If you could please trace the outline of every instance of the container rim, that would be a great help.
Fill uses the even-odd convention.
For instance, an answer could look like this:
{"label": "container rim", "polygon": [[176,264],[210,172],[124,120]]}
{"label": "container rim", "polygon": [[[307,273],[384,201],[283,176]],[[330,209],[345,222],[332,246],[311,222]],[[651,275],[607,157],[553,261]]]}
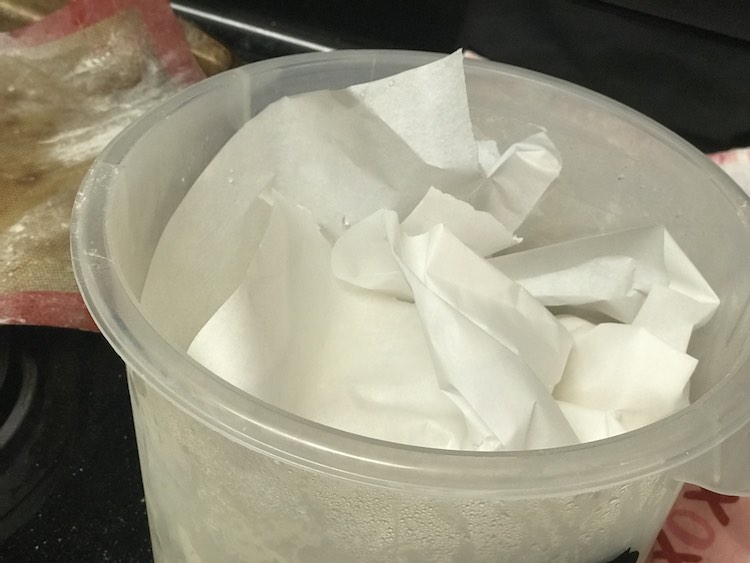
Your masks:
{"label": "container rim", "polygon": [[[402,445],[364,437],[311,422],[271,406],[235,388],[169,344],[151,327],[111,255],[106,226],[115,188],[113,180],[130,149],[155,121],[165,119],[184,104],[232,81],[311,64],[331,65],[385,61],[411,67],[431,62],[442,54],[391,50],[350,50],[286,56],[250,64],[195,84],[139,118],[109,144],[92,165],[75,200],[71,224],[71,251],[75,275],[85,302],[99,328],[135,376],[142,378],[178,407],[231,440],[285,462],[338,477],[379,486],[409,490],[522,498],[597,490],[667,471],[706,453],[750,421],[750,410],[744,405],[750,372],[747,354],[743,355],[714,387],[689,407],[645,428],[601,441],[551,449],[514,452],[480,452],[452,451]],[[495,62],[466,60],[467,71],[490,75],[496,73],[575,96],[591,106],[602,108],[662,143],[713,178],[713,187],[734,198],[747,199],[738,186],[693,146],[654,121],[617,102],[582,87],[534,72]]]}

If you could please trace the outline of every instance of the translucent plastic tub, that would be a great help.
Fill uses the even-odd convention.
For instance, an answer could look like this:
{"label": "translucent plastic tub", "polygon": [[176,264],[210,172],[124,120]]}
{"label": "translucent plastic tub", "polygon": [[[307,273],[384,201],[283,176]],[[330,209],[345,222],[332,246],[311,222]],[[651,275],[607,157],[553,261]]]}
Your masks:
{"label": "translucent plastic tub", "polygon": [[359,437],[302,420],[244,394],[192,361],[168,334],[156,334],[138,300],[153,251],[165,224],[195,178],[225,142],[248,118],[283,95],[367,81],[434,60],[435,55],[421,53],[354,51],[278,58],[231,71],[189,88],[130,127],[102,153],[85,180],[75,206],[72,239],[76,276],[97,324],[127,364],[154,551],[157,561],[321,562],[325,563],[559,561],[603,563],[630,549],[644,558],[684,479],[726,490],[742,488],[737,469],[747,465],[750,374],[748,367],[750,244],[746,198],[728,178],[692,147],[648,119],[612,101],[569,84],[498,63],[467,62],[467,82],[473,116],[482,128],[511,141],[543,125],[563,155],[563,173],[521,231],[528,245],[653,223],[665,224],[723,301],[713,321],[695,335],[689,352],[702,359],[692,385],[694,405],[656,424],[610,440],[557,449],[511,453],[450,452],[402,446]]}

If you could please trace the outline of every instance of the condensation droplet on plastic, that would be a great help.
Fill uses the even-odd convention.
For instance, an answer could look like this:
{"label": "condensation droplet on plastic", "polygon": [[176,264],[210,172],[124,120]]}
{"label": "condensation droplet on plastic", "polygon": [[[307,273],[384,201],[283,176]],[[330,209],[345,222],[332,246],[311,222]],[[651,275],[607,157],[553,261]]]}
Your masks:
{"label": "condensation droplet on plastic", "polygon": [[228,179],[228,183],[231,184],[235,183],[234,182],[234,178],[233,177],[229,177]]}
{"label": "condensation droplet on plastic", "polygon": [[624,179],[625,177],[625,175],[624,174],[620,174],[617,176],[617,180],[620,181]]}
{"label": "condensation droplet on plastic", "polygon": [[389,87],[391,87],[395,85],[395,80],[390,79],[387,83]]}
{"label": "condensation droplet on plastic", "polygon": [[348,217],[344,215],[343,217],[342,215],[341,222],[342,226],[346,229],[348,229],[351,225],[350,221]]}

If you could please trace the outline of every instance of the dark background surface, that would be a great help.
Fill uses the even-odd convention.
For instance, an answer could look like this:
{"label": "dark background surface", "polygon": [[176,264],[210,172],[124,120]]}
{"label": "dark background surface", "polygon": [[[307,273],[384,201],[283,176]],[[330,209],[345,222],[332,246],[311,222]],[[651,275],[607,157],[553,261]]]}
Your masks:
{"label": "dark background surface", "polygon": [[150,544],[124,366],[100,334],[36,327],[0,327],[0,347],[4,341],[10,344],[9,378],[35,370],[38,384],[34,408],[0,458],[0,501],[17,500],[12,511],[3,515],[3,537],[18,525],[22,526],[0,545],[0,562],[144,562],[150,560]]}
{"label": "dark background surface", "polygon": [[[706,152],[750,144],[750,3],[701,2],[688,5],[672,0],[655,3],[642,0],[577,1],[530,0],[437,2],[426,0],[409,2],[278,0],[231,1],[185,0],[174,6],[191,8],[189,18],[234,50],[240,62],[328,47],[402,48],[446,52],[465,46],[496,60],[529,68],[582,84],[634,107],[678,132]],[[26,327],[0,327],[0,345],[10,349],[9,372],[36,382],[36,402],[24,430],[30,437],[27,445],[11,444],[0,452],[0,501],[18,500],[15,510],[1,515],[0,542],[0,562],[93,561],[141,562],[150,560],[150,548],[124,368],[100,334]],[[23,471],[30,472],[31,477],[19,477]],[[231,21],[216,21],[217,14]]]}
{"label": "dark background surface", "polygon": [[[707,153],[750,144],[750,2],[718,0],[700,2],[629,0],[465,0],[451,1],[413,0],[408,2],[328,0],[244,0],[186,0],[178,4],[209,13],[224,15],[240,23],[244,22],[329,47],[399,48],[444,52],[466,47],[494,60],[536,70],[580,84],[621,101],[666,125]],[[242,60],[249,61],[303,50],[307,48],[192,16],[195,21],[234,48]]]}

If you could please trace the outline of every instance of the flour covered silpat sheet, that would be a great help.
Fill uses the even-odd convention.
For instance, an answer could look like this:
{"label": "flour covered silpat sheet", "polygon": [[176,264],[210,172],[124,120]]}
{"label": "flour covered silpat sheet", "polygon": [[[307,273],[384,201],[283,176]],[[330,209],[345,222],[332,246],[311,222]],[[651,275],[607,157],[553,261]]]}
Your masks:
{"label": "flour covered silpat sheet", "polygon": [[[299,416],[346,431],[405,444],[465,450],[513,450],[552,447],[610,436],[667,415],[685,405],[689,378],[696,361],[684,353],[692,328],[706,322],[719,301],[666,231],[620,233],[613,249],[585,240],[564,242],[568,260],[541,265],[533,251],[515,252],[516,231],[560,173],[562,161],[552,141],[542,129],[505,147],[472,126],[460,52],[431,64],[387,78],[337,91],[319,91],[281,99],[263,110],[231,138],[197,180],[161,235],[141,300],[153,324],[203,365],[242,390]],[[617,379],[619,402],[597,389]],[[663,322],[666,310],[680,312],[676,326]],[[613,272],[631,277],[612,283]],[[518,262],[506,267],[502,261],[518,256]],[[571,300],[566,284],[579,290]],[[648,370],[658,363],[660,374]]]}

